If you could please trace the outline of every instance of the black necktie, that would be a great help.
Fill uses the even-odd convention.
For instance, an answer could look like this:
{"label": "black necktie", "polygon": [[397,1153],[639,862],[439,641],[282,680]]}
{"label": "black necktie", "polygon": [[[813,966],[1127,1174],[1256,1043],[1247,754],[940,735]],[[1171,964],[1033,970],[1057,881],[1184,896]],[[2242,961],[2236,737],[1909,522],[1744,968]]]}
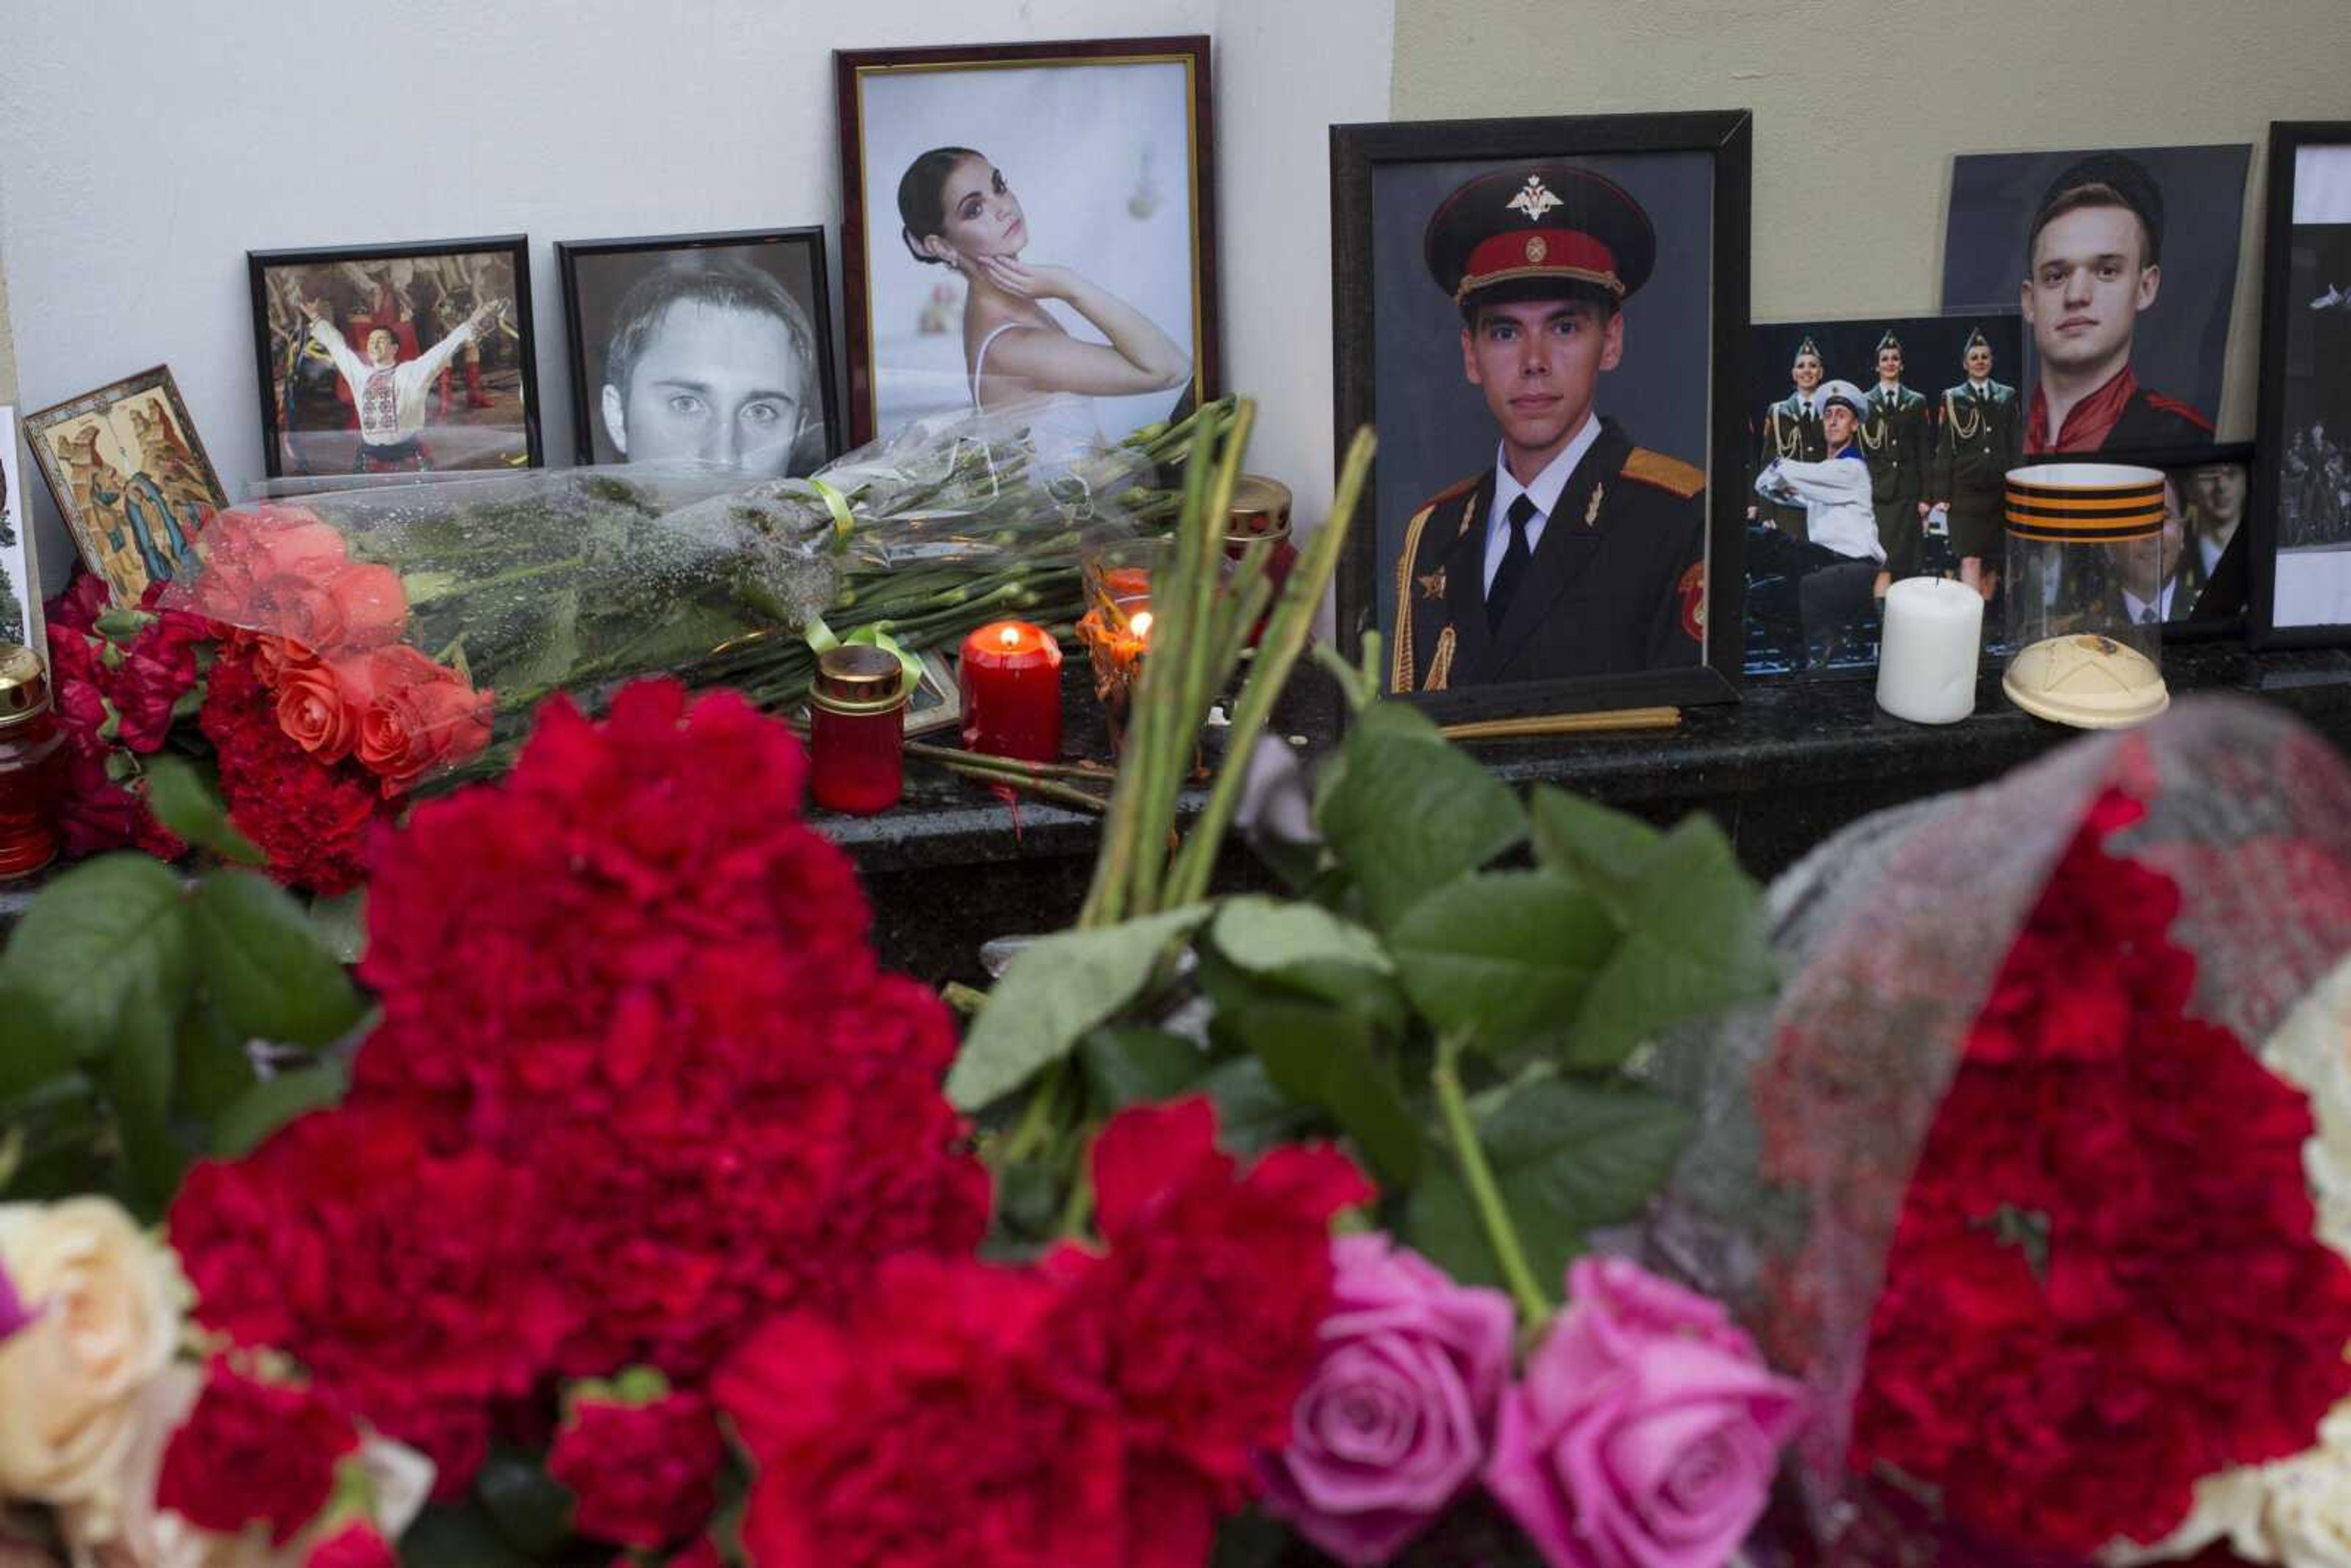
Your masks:
{"label": "black necktie", "polygon": [[1530,561],[1531,551],[1527,530],[1530,524],[1539,514],[1539,508],[1530,497],[1522,493],[1512,501],[1506,517],[1512,534],[1486,597],[1489,629],[1499,632],[1518,586]]}

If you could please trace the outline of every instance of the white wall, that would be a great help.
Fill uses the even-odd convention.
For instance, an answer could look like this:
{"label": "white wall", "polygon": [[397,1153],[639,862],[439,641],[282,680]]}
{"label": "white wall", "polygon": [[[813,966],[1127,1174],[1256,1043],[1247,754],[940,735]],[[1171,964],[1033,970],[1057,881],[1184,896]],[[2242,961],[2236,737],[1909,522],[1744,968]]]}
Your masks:
{"label": "white wall", "polygon": [[[245,251],[527,231],[530,235],[544,434],[552,461],[569,453],[571,415],[554,240],[823,223],[837,239],[841,215],[831,48],[1207,32],[1214,36],[1226,382],[1263,400],[1251,466],[1295,486],[1302,518],[1319,517],[1332,482],[1326,124],[1384,117],[1390,86],[1393,0],[407,0],[364,9],[298,0],[92,0],[67,10],[0,5],[0,379],[13,322],[17,403],[36,409],[160,361],[170,363],[231,494],[262,473]],[[71,549],[45,492],[33,500],[47,590],[62,586]]]}

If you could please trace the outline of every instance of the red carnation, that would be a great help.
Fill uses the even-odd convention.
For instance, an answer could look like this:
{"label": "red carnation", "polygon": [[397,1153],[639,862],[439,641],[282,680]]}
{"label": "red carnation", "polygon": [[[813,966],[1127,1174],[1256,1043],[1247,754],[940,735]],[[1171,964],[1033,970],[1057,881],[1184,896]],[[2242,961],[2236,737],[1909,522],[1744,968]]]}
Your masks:
{"label": "red carnation", "polygon": [[1064,1354],[1116,1398],[1132,1440],[1150,1459],[1135,1468],[1130,1506],[1168,1546],[1170,1561],[1202,1561],[1216,1513],[1240,1501],[1252,1450],[1285,1448],[1294,1404],[1317,1362],[1318,1333],[1332,1294],[1328,1223],[1340,1208],[1370,1200],[1374,1191],[1351,1162],[1329,1146],[1277,1148],[1243,1175],[1216,1145],[1217,1116],[1211,1101],[1196,1098],[1123,1112],[1101,1134],[1092,1157],[1103,1255],[1065,1248],[1048,1266],[1070,1289],[1055,1326]]}
{"label": "red carnation", "polygon": [[204,1162],[193,1168],[169,1214],[171,1236],[199,1296],[198,1320],[242,1345],[279,1348],[298,1359],[319,1385],[381,1430],[426,1452],[437,1465],[436,1496],[459,1496],[485,1457],[490,1401],[525,1393],[567,1325],[559,1304],[529,1267],[518,1267],[542,1233],[542,1186],[531,1171],[476,1149],[443,1155],[428,1147],[423,1129],[399,1114],[351,1104],[297,1119],[238,1163]]}
{"label": "red carnation", "polygon": [[[977,1263],[904,1257],[883,1268],[851,1328],[807,1312],[777,1320],[756,1334],[717,1376],[714,1389],[758,1468],[743,1540],[759,1568],[1124,1568],[1129,1562],[1122,1507],[1123,1424],[1106,1401],[1074,1391],[1047,1332],[1056,1293],[1045,1279]],[[1141,1532],[1157,1529],[1157,1521],[1136,1520]]]}
{"label": "red carnation", "polygon": [[188,1419],[175,1431],[165,1451],[155,1501],[206,1531],[234,1535],[256,1520],[267,1523],[273,1545],[283,1546],[325,1506],[332,1490],[337,1460],[358,1447],[359,1437],[347,1415],[311,1389],[257,1381],[216,1360]]}
{"label": "red carnation", "polygon": [[649,1403],[632,1404],[601,1398],[579,1398],[558,1433],[547,1465],[551,1477],[575,1493],[574,1528],[598,1540],[650,1552],[684,1538],[707,1522],[716,1507],[716,1476],[724,1458],[724,1445],[708,1401],[695,1394],[672,1394]]}
{"label": "red carnation", "polygon": [[305,1568],[398,1568],[398,1558],[392,1547],[374,1526],[364,1521],[352,1521],[312,1547],[305,1560]]}
{"label": "red carnation", "polygon": [[214,665],[199,721],[215,748],[222,790],[231,821],[266,854],[269,874],[279,882],[333,895],[357,885],[365,874],[369,831],[376,821],[394,813],[402,802],[382,799],[375,778],[353,762],[323,763],[286,733],[278,722],[276,696],[257,676],[249,650],[223,655]]}
{"label": "red carnation", "polygon": [[2107,854],[2101,841],[2141,814],[2135,801],[2110,794],[2060,862],[1998,976],[1928,1138],[1902,1210],[1875,1315],[1851,1457],[1857,1469],[1884,1468],[1938,1491],[1949,1516],[2011,1542],[2088,1555],[2118,1537],[2150,1542],[2168,1534],[2190,1508],[2195,1480],[2225,1469],[2287,1456],[2310,1446],[2320,1417],[2351,1388],[2351,1268],[2316,1240],[2301,1151],[2314,1126],[2304,1096],[2262,1066],[2231,1033],[2185,1016],[2196,964],[2167,934],[2179,908],[2179,887],[2156,870]]}

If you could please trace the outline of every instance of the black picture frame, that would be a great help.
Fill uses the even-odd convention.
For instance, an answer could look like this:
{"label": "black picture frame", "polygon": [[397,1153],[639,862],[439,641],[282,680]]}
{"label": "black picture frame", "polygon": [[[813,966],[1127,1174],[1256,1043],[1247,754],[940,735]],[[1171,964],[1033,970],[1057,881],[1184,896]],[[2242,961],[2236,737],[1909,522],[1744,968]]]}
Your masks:
{"label": "black picture frame", "polygon": [[[1752,113],[1732,110],[1334,125],[1331,131],[1336,450],[1343,454],[1356,428],[1379,423],[1374,391],[1374,176],[1376,169],[1399,164],[1573,159],[1597,155],[1702,152],[1712,156],[1709,285],[1707,531],[1704,662],[1692,667],[1405,694],[1441,724],[1735,702],[1743,674],[1744,388],[1750,304]],[[1338,643],[1348,657],[1360,659],[1364,636],[1377,627],[1379,543],[1375,525],[1353,531],[1336,581]],[[1361,504],[1364,516],[1380,517],[1377,491],[1367,484]]]}
{"label": "black picture frame", "polygon": [[[2163,643],[2182,644],[2243,639],[2248,632],[2253,537],[2267,497],[2258,445],[2253,443],[2222,443],[2210,445],[2180,446],[2108,453],[2036,454],[2028,458],[2029,465],[2109,465],[2156,469],[2169,477],[2209,465],[2235,465],[2245,470],[2246,489],[2238,527],[2223,549],[2198,603],[2212,599],[2216,608],[2181,619],[2162,622]],[[2183,506],[2193,507],[2194,500],[2183,494]]]}
{"label": "black picture frame", "polygon": [[[2292,278],[2298,155],[2306,148],[2340,147],[2351,152],[2351,120],[2272,121],[2269,131],[2262,304],[2262,329],[2257,419],[2255,497],[2261,505],[2252,517],[2250,628],[2251,645],[2261,650],[2351,645],[2351,617],[2340,622],[2279,625],[2275,620],[2279,553],[2283,545],[2283,516],[2289,483],[2285,470],[2294,433],[2289,430],[2288,384],[2292,329],[2297,319]],[[2351,364],[2337,371],[2351,391]]]}
{"label": "black picture frame", "polygon": [[[456,239],[299,249],[250,250],[246,255],[265,468],[268,478],[286,478],[284,428],[270,315],[269,273],[283,268],[502,253],[508,258],[514,280],[513,310],[507,319],[516,333],[526,468],[545,466],[528,236],[520,233]],[[496,472],[515,465],[502,463],[494,466],[453,465],[468,472]]]}
{"label": "black picture frame", "polygon": [[1184,410],[1220,396],[1222,370],[1219,330],[1216,164],[1210,37],[1190,35],[834,51],[834,65],[843,206],[841,258],[848,423],[852,445],[863,445],[878,434],[872,252],[875,233],[893,237],[899,226],[894,213],[877,219],[866,212],[864,80],[878,74],[989,69],[1008,67],[1082,67],[1140,63],[1183,63],[1187,70],[1190,141],[1186,183],[1192,216],[1192,380],[1177,408]]}
{"label": "black picture frame", "polygon": [[778,246],[804,252],[813,298],[806,302],[814,339],[815,374],[821,402],[821,462],[839,456],[842,450],[837,363],[831,328],[832,301],[823,225],[559,242],[555,246],[562,288],[569,382],[574,402],[574,463],[584,467],[598,463],[595,427],[601,391],[591,387],[579,272],[582,260],[656,253]]}

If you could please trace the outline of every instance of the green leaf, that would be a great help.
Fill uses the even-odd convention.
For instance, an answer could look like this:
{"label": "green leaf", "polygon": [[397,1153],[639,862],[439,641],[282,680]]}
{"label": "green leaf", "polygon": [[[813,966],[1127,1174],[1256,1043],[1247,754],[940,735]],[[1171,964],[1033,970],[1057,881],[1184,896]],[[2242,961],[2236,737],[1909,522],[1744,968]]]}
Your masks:
{"label": "green leaf", "polygon": [[1527,820],[1512,791],[1466,754],[1449,745],[1433,722],[1405,704],[1383,702],[1365,710],[1342,747],[1343,764],[1317,799],[1317,823],[1361,891],[1374,925],[1389,931],[1430,892],[1481,866],[1524,838]]}
{"label": "green leaf", "polygon": [[309,904],[308,915],[321,945],[344,965],[355,965],[364,956],[367,937],[366,909],[367,890],[364,884],[340,895],[314,898]]}
{"label": "green leaf", "polygon": [[470,1499],[459,1504],[434,1504],[427,1506],[400,1536],[398,1554],[404,1568],[536,1568],[535,1559],[515,1549],[496,1529],[479,1502]]}
{"label": "green leaf", "polygon": [[186,759],[166,754],[152,757],[144,765],[149,807],[164,826],[191,844],[212,850],[227,861],[246,865],[266,864],[266,856],[230,821],[225,808]]}
{"label": "green leaf", "polygon": [[572,1492],[549,1475],[543,1467],[520,1452],[499,1444],[475,1477],[475,1493],[494,1529],[507,1542],[530,1557],[543,1559],[554,1553],[571,1535],[570,1516],[574,1502]]}
{"label": "green leaf", "polygon": [[[1569,1261],[1584,1250],[1591,1229],[1634,1219],[1668,1176],[1690,1132],[1690,1118],[1679,1107],[1657,1095],[1632,1088],[1597,1089],[1552,1078],[1539,1078],[1521,1086],[1478,1130],[1480,1141],[1538,1284],[1554,1290]],[[1453,1158],[1433,1159],[1407,1205],[1405,1230],[1412,1244],[1460,1280],[1499,1283],[1499,1270]]]}
{"label": "green leaf", "polygon": [[1208,1568],[1277,1568],[1291,1541],[1288,1530],[1252,1509],[1226,1518],[1217,1527],[1214,1552]]}
{"label": "green leaf", "polygon": [[1020,1161],[996,1169],[996,1218],[1000,1227],[1026,1241],[1040,1241],[1050,1239],[1058,1227],[1062,1197],[1059,1175],[1052,1167],[1032,1161]]}
{"label": "green leaf", "polygon": [[209,995],[230,1027],[247,1036],[314,1047],[331,1043],[361,1018],[365,1006],[337,956],[329,950],[297,901],[278,886],[256,873],[225,870],[204,877],[191,904],[194,946]]}
{"label": "green leaf", "polygon": [[1271,1082],[1263,1061],[1252,1054],[1222,1062],[1201,1079],[1196,1087],[1211,1097],[1218,1111],[1220,1145],[1228,1151],[1244,1155],[1256,1155],[1295,1137],[1313,1122],[1313,1114],[1280,1092]]}
{"label": "green leaf", "polygon": [[1372,1027],[1362,1016],[1332,1007],[1301,1002],[1261,1001],[1245,1009],[1231,1025],[1264,1064],[1270,1084],[1292,1099],[1324,1110],[1365,1154],[1384,1186],[1402,1188],[1416,1181],[1422,1165],[1421,1124],[1405,1103],[1395,1078],[1375,1052]]}
{"label": "green leaf", "polygon": [[1209,937],[1236,967],[1254,974],[1275,976],[1308,964],[1330,964],[1383,973],[1393,972],[1390,961],[1375,935],[1312,904],[1279,900],[1254,894],[1226,899],[1209,928]]}
{"label": "green leaf", "polygon": [[1044,1067],[1066,1056],[1086,1032],[1108,1020],[1148,986],[1170,944],[1187,935],[1207,918],[1211,905],[1197,904],[1109,926],[1071,930],[1040,939],[1015,956],[974,1022],[946,1082],[948,1097],[960,1110],[976,1111],[1010,1092]]}
{"label": "green leaf", "polygon": [[5,1024],[5,1047],[0,1047],[0,1104],[12,1101],[72,1071],[78,1060],[77,1039],[55,1018],[49,1003],[35,989],[13,981],[0,981],[0,1024]]}
{"label": "green leaf", "polygon": [[180,878],[162,864],[142,854],[124,853],[100,857],[66,873],[43,890],[19,922],[0,960],[0,983],[30,998],[86,1057],[111,1048],[130,1030],[167,1026],[184,1003],[193,982],[189,926]]}
{"label": "green leaf", "polygon": [[175,1020],[152,1014],[126,1018],[109,1058],[105,1083],[117,1125],[120,1155],[142,1214],[159,1215],[176,1190],[186,1162],[186,1151],[180,1146],[172,1124],[171,1108],[176,1077],[178,1036]]}
{"label": "green leaf", "polygon": [[1113,1025],[1091,1030],[1080,1042],[1079,1052],[1093,1101],[1113,1112],[1136,1103],[1170,1099],[1192,1085],[1210,1067],[1209,1058],[1196,1043],[1182,1036],[1149,1027]]}
{"label": "green leaf", "polygon": [[1640,876],[1623,891],[1624,938],[1585,996],[1568,1047],[1567,1064],[1579,1069],[1614,1068],[1662,1029],[1772,991],[1776,979],[1758,887],[1739,866],[1731,847],[1711,818],[1695,814],[1661,837],[1646,858]]}
{"label": "green leaf", "polygon": [[211,1154],[222,1159],[241,1159],[279,1128],[307,1112],[339,1103],[348,1087],[348,1070],[341,1062],[330,1061],[264,1079],[219,1115],[212,1127]]}
{"label": "green leaf", "polygon": [[209,1124],[254,1089],[258,1078],[244,1049],[245,1037],[227,1023],[209,998],[198,998],[182,1021],[179,1042],[179,1103],[185,1114]]}
{"label": "green leaf", "polygon": [[1526,1039],[1555,1030],[1573,1016],[1617,942],[1617,933],[1596,897],[1551,872],[1479,873],[1452,882],[1420,902],[1393,934],[1391,945],[1405,992],[1440,1032],[1469,1031],[1479,1048],[1499,1053]]}
{"label": "green leaf", "polygon": [[1644,875],[1650,856],[1666,835],[1650,824],[1547,784],[1534,789],[1529,803],[1531,839],[1539,864],[1575,879],[1600,897],[1614,914],[1621,909],[1623,897]]}

